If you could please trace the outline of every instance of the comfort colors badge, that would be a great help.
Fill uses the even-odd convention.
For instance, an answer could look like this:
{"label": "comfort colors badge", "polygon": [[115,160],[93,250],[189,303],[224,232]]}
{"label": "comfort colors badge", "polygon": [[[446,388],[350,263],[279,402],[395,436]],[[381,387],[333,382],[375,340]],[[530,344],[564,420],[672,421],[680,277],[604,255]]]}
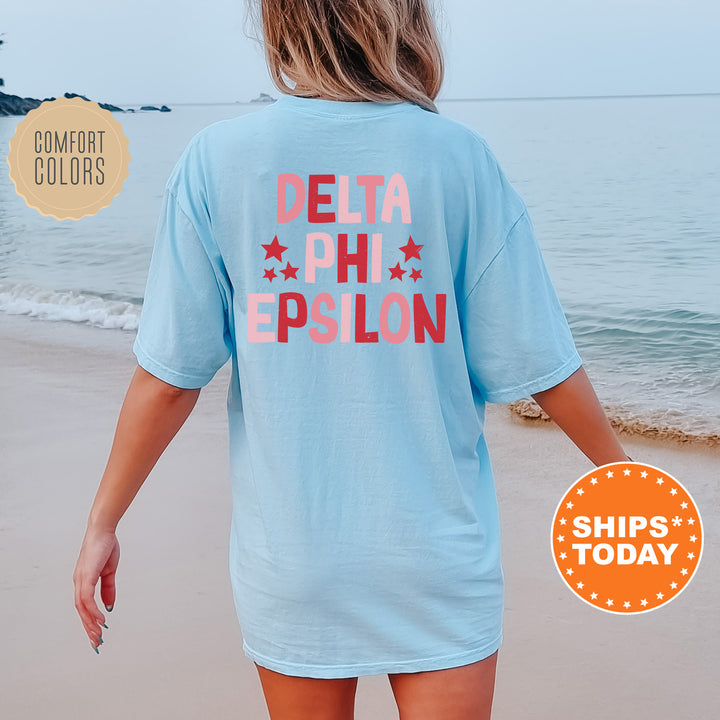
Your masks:
{"label": "comfort colors badge", "polygon": [[130,157],[127,139],[120,124],[109,111],[103,109],[96,103],[76,97],[46,101],[30,112],[17,126],[9,145],[8,161],[11,178],[18,194],[24,198],[27,204],[42,214],[59,220],[70,219],[76,220],[96,214],[101,208],[107,207],[121,190],[128,173]]}

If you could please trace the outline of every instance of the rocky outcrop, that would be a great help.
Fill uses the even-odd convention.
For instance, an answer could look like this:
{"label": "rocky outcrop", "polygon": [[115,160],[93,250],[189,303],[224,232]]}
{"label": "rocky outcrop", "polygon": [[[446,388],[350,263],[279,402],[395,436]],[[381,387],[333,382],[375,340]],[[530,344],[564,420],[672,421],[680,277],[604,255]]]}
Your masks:
{"label": "rocky outcrop", "polygon": [[[123,108],[106,103],[97,103],[100,107],[107,110],[111,112],[124,112]],[[67,91],[64,95],[65,98],[79,97],[86,101],[90,101],[87,97],[73,93],[67,93]]]}
{"label": "rocky outcrop", "polygon": [[[25,98],[0,92],[0,116],[23,115],[36,108],[43,102],[47,100],[54,100],[57,98],[52,97],[41,100],[33,98]],[[100,107],[111,112],[134,112],[133,109],[124,110],[123,108],[107,103],[97,103]],[[153,106],[143,106],[140,110],[153,110],[161,112],[169,112],[172,110],[167,106],[163,104],[160,108]],[[70,93],[66,92],[63,97],[68,98],[79,97],[86,101],[90,100],[86,97],[75,93]]]}
{"label": "rocky outcrop", "polygon": [[23,115],[39,106],[43,101],[31,98],[25,98],[0,92],[0,116]]}
{"label": "rocky outcrop", "polygon": [[261,92],[258,97],[251,99],[251,103],[267,103],[274,102],[275,98],[265,93]]}

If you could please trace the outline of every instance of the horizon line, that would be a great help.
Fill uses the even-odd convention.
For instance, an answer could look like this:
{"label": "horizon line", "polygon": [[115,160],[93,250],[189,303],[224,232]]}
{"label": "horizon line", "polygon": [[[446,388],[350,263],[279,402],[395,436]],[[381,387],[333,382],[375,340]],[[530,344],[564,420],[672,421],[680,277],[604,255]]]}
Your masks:
{"label": "horizon line", "polygon": [[720,92],[711,92],[683,92],[649,93],[609,94],[595,95],[563,95],[541,96],[518,96],[478,97],[456,98],[436,98],[440,102],[492,101],[527,100],[561,100],[584,99],[610,99],[633,98],[679,97],[714,96],[720,95]]}
{"label": "horizon line", "polygon": [[[720,91],[710,91],[708,92],[684,92],[650,93],[609,94],[587,95],[560,95],[538,96],[504,96],[482,97],[436,97],[436,102],[481,102],[504,101],[555,100],[619,99],[657,98],[664,97],[691,97],[720,96]],[[190,101],[174,102],[165,100],[161,103],[170,106],[227,105],[263,104],[262,101],[242,100]],[[127,106],[157,104],[161,101],[126,102],[118,104]]]}

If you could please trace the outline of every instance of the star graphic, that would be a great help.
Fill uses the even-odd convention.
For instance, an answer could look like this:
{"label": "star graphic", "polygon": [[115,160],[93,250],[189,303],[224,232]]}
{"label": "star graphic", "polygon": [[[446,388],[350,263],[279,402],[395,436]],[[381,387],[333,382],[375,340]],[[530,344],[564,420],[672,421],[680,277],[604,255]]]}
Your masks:
{"label": "star graphic", "polygon": [[566,508],[571,509],[572,509],[573,505],[574,504],[570,501],[566,503]]}
{"label": "star graphic", "polygon": [[566,520],[564,517],[559,519],[559,523],[562,525],[565,525],[567,521]]}
{"label": "star graphic", "polygon": [[612,599],[608,599],[606,602],[606,603],[608,606],[609,607],[613,605],[613,601]]}
{"label": "star graphic", "polygon": [[591,592],[591,599],[597,599],[597,593],[593,592],[592,594]]}
{"label": "star graphic", "polygon": [[688,505],[688,503],[687,502],[684,502],[680,504],[682,509],[687,509]]}
{"label": "star graphic", "polygon": [[629,469],[625,469],[623,472],[624,476],[630,476],[631,472]]}
{"label": "star graphic", "polygon": [[643,599],[641,602],[641,604],[643,607],[647,606],[648,602],[647,599]]}
{"label": "star graphic", "polygon": [[613,471],[608,471],[606,474],[606,475],[608,478],[612,478],[614,475]]}
{"label": "star graphic", "polygon": [[581,581],[577,583],[576,586],[578,589],[582,589],[584,587],[584,583]]}
{"label": "star graphic", "polygon": [[681,570],[681,574],[683,575],[687,575],[688,574],[688,570],[686,568],[682,568]]}
{"label": "star graphic", "polygon": [[629,601],[625,601],[623,605],[624,605],[625,608],[630,608],[631,604]]}
{"label": "star graphic", "polygon": [[567,556],[565,552],[561,552],[563,553],[560,553],[559,558],[565,560]]}
{"label": "star graphic", "polygon": [[671,589],[675,589],[677,588],[677,584],[676,582],[672,582],[670,585]]}
{"label": "star graphic", "polygon": [[417,282],[417,280],[422,278],[422,270],[413,268],[410,277],[414,280],[412,281]]}
{"label": "star graphic", "polygon": [[678,516],[677,515],[673,518],[672,519],[672,524],[677,527],[678,526],[680,526],[682,522],[682,519]]}
{"label": "star graphic", "polygon": [[690,519],[689,517],[687,521],[688,525],[694,525],[695,519],[691,517]]}
{"label": "star graphic", "polygon": [[277,277],[277,275],[275,272],[274,268],[269,268],[271,269],[265,269],[263,277],[267,279],[268,279],[271,283],[273,279]]}
{"label": "star graphic", "polygon": [[403,274],[407,272],[407,270],[403,270],[400,266],[399,262],[393,267],[387,269],[390,271],[391,275],[390,279],[396,278],[402,281],[403,277],[402,278]]}
{"label": "star graphic", "polygon": [[692,542],[696,542],[697,538],[695,535],[691,535],[689,539]]}
{"label": "star graphic", "polygon": [[292,267],[288,261],[285,268],[280,270],[284,276],[285,282],[290,278],[297,279],[297,272],[299,269],[299,267]]}
{"label": "star graphic", "polygon": [[558,535],[557,537],[557,541],[559,542],[563,542],[564,540],[564,536],[562,535]]}
{"label": "star graphic", "polygon": [[572,568],[568,568],[566,571],[566,574],[570,576],[574,573],[573,569]]}
{"label": "star graphic", "polygon": [[689,552],[687,555],[687,559],[694,559],[694,554],[693,552]]}
{"label": "star graphic", "polygon": [[656,482],[656,484],[661,485],[665,482],[664,481],[661,477],[659,477]]}
{"label": "star graphic", "polygon": [[399,248],[405,255],[405,262],[408,262],[411,258],[415,258],[421,261],[420,251],[425,245],[419,245],[414,242],[411,236],[410,236],[407,244]]}
{"label": "star graphic", "polygon": [[642,479],[647,478],[648,473],[646,471],[642,471],[641,474]]}
{"label": "star graphic", "polygon": [[577,492],[578,495],[582,495],[584,494],[584,490],[582,488],[578,488],[576,492]]}
{"label": "star graphic", "polygon": [[282,246],[279,242],[277,236],[275,236],[270,244],[260,244],[266,252],[265,259],[275,258],[280,261],[282,261],[282,253],[289,248]]}
{"label": "star graphic", "polygon": [[590,482],[594,485],[597,484],[598,481],[597,478],[593,477]]}
{"label": "star graphic", "polygon": [[661,599],[660,600],[664,598],[664,596],[662,592],[660,592],[656,594],[657,599]]}
{"label": "star graphic", "polygon": [[677,494],[677,490],[676,488],[672,488],[670,491],[671,496],[672,495],[676,495]]}

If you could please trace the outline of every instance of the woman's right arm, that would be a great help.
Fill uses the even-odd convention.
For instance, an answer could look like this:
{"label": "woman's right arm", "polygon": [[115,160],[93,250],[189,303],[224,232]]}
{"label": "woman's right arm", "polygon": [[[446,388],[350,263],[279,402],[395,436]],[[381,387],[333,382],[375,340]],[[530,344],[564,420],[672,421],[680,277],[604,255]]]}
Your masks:
{"label": "woman's right arm", "polygon": [[188,417],[198,398],[201,389],[183,389],[167,384],[138,366],[131,381],[121,409],[109,458],[91,509],[84,538],[73,576],[75,591],[75,604],[93,648],[97,648],[105,619],[97,606],[94,597],[97,581],[101,580],[101,599],[107,608],[115,604],[115,573],[119,558],[119,547],[115,533],[117,525],[162,453]]}
{"label": "woman's right arm", "polygon": [[588,458],[597,466],[615,462],[621,462],[630,460],[610,424],[583,366],[561,383],[547,390],[532,395],[533,398],[550,417]]}

